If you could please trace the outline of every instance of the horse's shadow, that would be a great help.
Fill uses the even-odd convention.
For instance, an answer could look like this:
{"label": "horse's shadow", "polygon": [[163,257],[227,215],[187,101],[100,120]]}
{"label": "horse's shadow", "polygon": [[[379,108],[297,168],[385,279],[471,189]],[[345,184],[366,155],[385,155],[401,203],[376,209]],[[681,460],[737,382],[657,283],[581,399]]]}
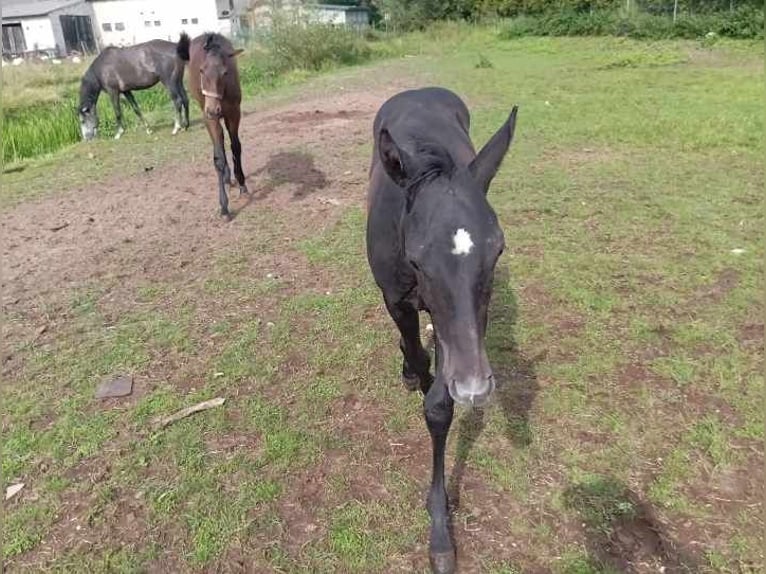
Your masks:
{"label": "horse's shadow", "polygon": [[264,166],[247,175],[247,180],[266,174],[267,178],[266,182],[257,189],[258,198],[263,199],[267,197],[278,188],[284,185],[291,185],[295,187],[290,200],[296,201],[304,199],[316,191],[327,187],[329,182],[325,174],[316,167],[314,158],[311,154],[301,151],[280,151],[271,155]]}
{"label": "horse's shadow", "polygon": [[[493,293],[490,305],[486,341],[487,351],[496,381],[496,399],[503,412],[506,437],[518,448],[528,447],[532,439],[529,421],[529,413],[539,389],[535,371],[535,364],[539,359],[528,359],[518,349],[513,332],[517,319],[518,310],[515,295],[509,284],[510,274],[506,266],[501,265],[496,268]],[[448,487],[451,504],[455,510],[459,509],[461,488],[466,462],[475,443],[483,431],[486,423],[484,409],[470,409],[460,419],[458,425],[458,440],[455,460]]]}
{"label": "horse's shadow", "polygon": [[569,486],[563,493],[564,506],[578,513],[585,529],[586,543],[590,565],[597,571],[606,570],[634,574],[647,571],[647,566],[654,571],[680,574],[701,572],[700,561],[682,550],[657,517],[651,505],[624,484],[609,476],[593,476],[582,482]]}

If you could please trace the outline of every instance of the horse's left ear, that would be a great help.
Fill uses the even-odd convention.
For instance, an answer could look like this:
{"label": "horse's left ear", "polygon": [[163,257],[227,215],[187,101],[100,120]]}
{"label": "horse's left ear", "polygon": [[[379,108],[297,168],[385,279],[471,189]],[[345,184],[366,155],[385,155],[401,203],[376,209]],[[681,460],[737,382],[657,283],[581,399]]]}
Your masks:
{"label": "horse's left ear", "polygon": [[497,172],[508,150],[514,135],[518,106],[514,106],[507,120],[502,126],[485,145],[471,163],[468,168],[471,174],[484,192],[486,194],[490,184]]}
{"label": "horse's left ear", "polygon": [[231,55],[231,57],[235,57],[239,55],[244,52],[244,49],[242,48],[238,48],[240,49],[236,49]]}

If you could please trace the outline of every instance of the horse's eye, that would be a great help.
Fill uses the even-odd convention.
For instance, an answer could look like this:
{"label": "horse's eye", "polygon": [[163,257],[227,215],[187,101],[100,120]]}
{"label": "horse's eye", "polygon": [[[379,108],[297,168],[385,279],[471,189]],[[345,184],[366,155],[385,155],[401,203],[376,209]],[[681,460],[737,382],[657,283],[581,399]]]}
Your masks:
{"label": "horse's eye", "polygon": [[415,270],[420,271],[420,268],[416,262],[412,260],[409,261],[410,264]]}

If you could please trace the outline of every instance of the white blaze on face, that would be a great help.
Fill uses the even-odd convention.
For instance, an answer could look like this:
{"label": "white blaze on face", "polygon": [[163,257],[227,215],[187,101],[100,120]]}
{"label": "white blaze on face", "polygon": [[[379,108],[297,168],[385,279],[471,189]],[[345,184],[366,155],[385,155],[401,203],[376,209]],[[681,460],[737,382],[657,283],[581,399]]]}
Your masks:
{"label": "white blaze on face", "polygon": [[460,227],[453,236],[453,245],[452,254],[457,255],[468,255],[471,251],[474,244],[469,233],[464,229]]}

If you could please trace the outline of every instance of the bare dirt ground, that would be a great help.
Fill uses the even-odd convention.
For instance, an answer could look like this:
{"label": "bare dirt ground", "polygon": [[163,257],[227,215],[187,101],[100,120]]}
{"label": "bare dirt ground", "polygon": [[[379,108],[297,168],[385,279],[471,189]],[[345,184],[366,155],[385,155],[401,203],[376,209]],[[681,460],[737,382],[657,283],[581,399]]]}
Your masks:
{"label": "bare dirt ground", "polygon": [[386,97],[397,90],[392,86],[384,90],[377,85],[373,91],[351,90],[315,99],[306,98],[263,112],[247,112],[239,134],[243,143],[243,163],[252,197],[239,197],[235,185],[229,193],[236,219],[228,224],[217,215],[218,206],[215,176],[207,140],[188,162],[154,166],[129,178],[114,178],[92,189],[81,188],[63,191],[40,200],[27,202],[1,214],[3,270],[2,284],[4,309],[24,319],[8,323],[7,340],[25,341],[35,337],[38,329],[47,324],[46,334],[54,328],[55,310],[77,290],[95,281],[107,282],[118,288],[115,298],[144,281],[173,278],[189,284],[229,246],[241,243],[250,229],[238,222],[235,215],[245,210],[256,211],[262,206],[282,209],[293,239],[325,227],[344,205],[363,205],[366,186],[366,165],[360,154],[348,155],[348,151],[369,142],[373,116]]}

